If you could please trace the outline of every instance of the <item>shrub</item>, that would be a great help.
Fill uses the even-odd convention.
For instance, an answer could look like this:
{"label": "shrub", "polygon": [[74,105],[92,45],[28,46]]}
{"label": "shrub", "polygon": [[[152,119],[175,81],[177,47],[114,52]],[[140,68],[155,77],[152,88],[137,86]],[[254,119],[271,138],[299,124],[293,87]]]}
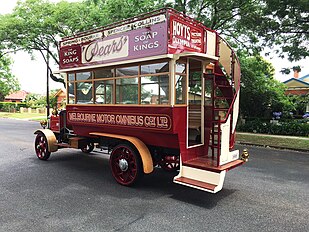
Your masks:
{"label": "shrub", "polygon": [[19,110],[21,106],[22,107],[26,107],[26,104],[25,103],[9,102],[0,102],[0,109],[1,111],[10,112],[15,110]]}
{"label": "shrub", "polygon": [[308,136],[309,134],[309,123],[306,122],[306,120],[293,120],[281,122],[277,123],[278,124],[267,122],[263,122],[260,120],[256,120],[252,121],[249,121],[242,125],[238,125],[237,129],[238,131],[256,133],[270,134],[281,135],[302,136]]}

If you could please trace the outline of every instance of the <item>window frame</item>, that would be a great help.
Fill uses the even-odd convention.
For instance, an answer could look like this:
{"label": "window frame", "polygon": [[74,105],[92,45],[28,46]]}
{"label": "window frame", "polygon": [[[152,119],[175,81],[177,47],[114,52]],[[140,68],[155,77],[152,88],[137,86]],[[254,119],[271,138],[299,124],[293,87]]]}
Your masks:
{"label": "window frame", "polygon": [[[120,79],[133,78],[137,78],[138,94],[137,104],[128,104],[131,105],[156,106],[163,106],[172,105],[174,101],[171,90],[171,83],[172,73],[170,66],[172,59],[160,59],[162,60],[148,61],[144,62],[113,66],[91,69],[87,69],[78,71],[74,71],[68,72],[66,76],[67,82],[67,104],[73,104],[84,105],[77,102],[77,83],[82,82],[92,82],[92,103],[87,105],[129,105],[122,103],[117,103],[117,98],[116,100],[117,94],[117,80]],[[145,103],[142,104],[141,99],[141,92],[142,88],[141,79],[142,77],[155,76],[163,76],[166,75],[168,79],[167,83],[168,85],[168,102],[163,104],[162,104],[160,100],[157,104]],[[113,81],[112,99],[112,103],[96,103],[96,83],[99,81]],[[157,64],[164,63],[167,62],[168,71],[164,72],[145,74],[141,74],[142,66],[150,64]],[[119,76],[116,75],[116,69],[128,67],[133,67],[137,65],[138,71],[137,75],[133,75]],[[96,77],[95,72],[100,69],[109,69],[112,71],[113,77]],[[91,79],[83,80],[77,80],[76,77],[78,73],[84,73],[89,71],[91,74]],[[69,95],[69,84],[73,84],[74,88],[74,103],[69,103],[70,100]],[[73,80],[69,80],[69,77],[72,73],[74,76]],[[159,88],[159,92],[160,92],[160,78],[159,78],[158,82]],[[161,96],[159,93],[158,95]]]}

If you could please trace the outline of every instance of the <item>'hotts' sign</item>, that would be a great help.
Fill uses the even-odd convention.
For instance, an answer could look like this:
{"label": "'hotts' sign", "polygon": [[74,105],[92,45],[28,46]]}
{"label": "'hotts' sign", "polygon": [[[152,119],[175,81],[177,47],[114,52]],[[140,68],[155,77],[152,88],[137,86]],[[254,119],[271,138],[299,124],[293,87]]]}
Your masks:
{"label": "'hotts' sign", "polygon": [[171,118],[167,115],[155,114],[157,115],[145,115],[139,114],[137,115],[133,114],[111,113],[97,113],[75,112],[68,112],[68,121],[72,123],[94,124],[99,125],[108,125],[112,126],[113,125],[129,127],[142,128],[146,129],[169,130],[171,127]]}
{"label": "'hotts' sign", "polygon": [[203,28],[198,25],[192,25],[177,17],[178,18],[171,16],[170,19],[170,34],[169,49],[169,53],[180,53],[185,51],[194,52],[199,52],[203,53],[204,51],[204,32]]}

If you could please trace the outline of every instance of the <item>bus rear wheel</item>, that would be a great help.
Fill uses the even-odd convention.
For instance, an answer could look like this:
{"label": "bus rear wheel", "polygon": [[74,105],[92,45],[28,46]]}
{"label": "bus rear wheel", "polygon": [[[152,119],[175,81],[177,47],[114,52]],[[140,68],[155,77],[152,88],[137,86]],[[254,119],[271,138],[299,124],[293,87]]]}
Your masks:
{"label": "bus rear wheel", "polygon": [[110,157],[110,165],[112,173],[113,176],[118,183],[122,185],[129,186],[135,184],[141,177],[143,173],[142,170],[142,166],[141,159],[136,149],[133,147],[127,144],[119,144],[113,149],[111,154]]}
{"label": "bus rear wheel", "polygon": [[50,152],[48,150],[48,144],[46,136],[42,133],[38,133],[35,140],[35,150],[37,157],[41,160],[47,160],[50,156]]}
{"label": "bus rear wheel", "polygon": [[179,156],[171,156],[167,155],[163,157],[162,157],[160,162],[159,163],[162,169],[168,172],[174,172],[178,170],[179,170],[180,164]]}
{"label": "bus rear wheel", "polygon": [[93,151],[94,149],[94,144],[91,142],[89,142],[85,147],[80,150],[85,153],[89,153]]}

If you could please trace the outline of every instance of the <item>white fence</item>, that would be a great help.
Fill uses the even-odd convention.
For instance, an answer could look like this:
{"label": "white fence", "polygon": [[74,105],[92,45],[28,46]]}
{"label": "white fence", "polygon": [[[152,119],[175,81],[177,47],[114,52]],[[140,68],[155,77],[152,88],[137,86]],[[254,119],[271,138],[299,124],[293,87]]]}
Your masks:
{"label": "white fence", "polygon": [[[47,109],[45,108],[35,108],[37,109],[28,108],[20,107],[20,113],[32,113],[45,114],[47,113]],[[50,109],[50,115],[51,113],[53,109]]]}

